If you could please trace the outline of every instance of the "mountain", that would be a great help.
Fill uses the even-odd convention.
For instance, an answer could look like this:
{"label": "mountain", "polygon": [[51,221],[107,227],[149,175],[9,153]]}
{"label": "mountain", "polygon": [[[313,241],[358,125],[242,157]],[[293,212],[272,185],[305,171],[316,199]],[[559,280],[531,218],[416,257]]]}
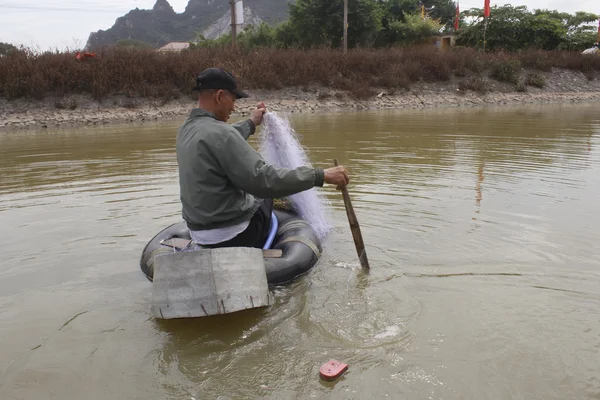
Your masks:
{"label": "mountain", "polygon": [[[85,48],[91,50],[108,45],[114,45],[124,39],[133,39],[148,43],[156,47],[160,47],[170,42],[183,42],[193,40],[199,33],[210,39],[215,38],[230,31],[230,4],[228,0],[190,0],[183,13],[176,13],[167,0],[157,0],[152,10],[141,10],[137,8],[118,18],[113,26],[109,29],[91,33]],[[243,0],[245,24],[241,26],[241,30],[250,24],[258,24],[262,22],[273,23],[288,20],[288,0]]]}

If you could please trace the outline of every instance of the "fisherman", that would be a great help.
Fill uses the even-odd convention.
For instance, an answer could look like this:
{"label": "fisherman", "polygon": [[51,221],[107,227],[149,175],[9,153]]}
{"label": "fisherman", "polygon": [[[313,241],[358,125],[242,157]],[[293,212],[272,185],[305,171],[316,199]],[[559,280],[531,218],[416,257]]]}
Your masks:
{"label": "fisherman", "polygon": [[327,183],[337,186],[338,190],[349,182],[348,173],[343,166],[324,169],[304,166],[291,170],[267,164],[260,155],[247,141],[261,123],[266,110],[264,103],[260,102],[249,118],[231,125],[227,123],[238,99],[249,97],[238,86],[232,74],[220,68],[208,68],[198,75],[195,88],[199,93],[198,107],[193,109],[177,132],[176,147],[183,218],[186,222],[193,241],[205,247],[249,247],[262,248],[268,237],[274,198],[289,196]]}

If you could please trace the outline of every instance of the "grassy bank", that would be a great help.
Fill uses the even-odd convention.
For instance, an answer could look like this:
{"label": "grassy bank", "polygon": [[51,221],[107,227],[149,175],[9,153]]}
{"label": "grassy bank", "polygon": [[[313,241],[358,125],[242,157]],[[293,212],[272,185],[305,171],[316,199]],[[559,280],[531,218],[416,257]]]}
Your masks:
{"label": "grassy bank", "polygon": [[[88,94],[98,101],[116,94],[167,101],[189,95],[195,76],[205,67],[220,66],[234,73],[240,80],[243,87],[249,89],[280,89],[290,87],[305,87],[312,84],[347,91],[356,98],[367,98],[375,94],[373,87],[385,88],[391,91],[408,90],[414,82],[443,82],[458,76],[462,90],[486,91],[484,76],[515,85],[515,91],[523,90],[526,85],[541,87],[545,86],[544,77],[535,75],[535,71],[547,71],[558,68],[582,72],[591,80],[600,72],[600,57],[585,56],[572,52],[552,52],[532,50],[516,53],[483,53],[467,48],[459,48],[442,53],[429,48],[414,48],[379,50],[360,49],[351,51],[345,56],[337,50],[289,50],[259,49],[235,53],[228,48],[197,49],[178,53],[158,53],[153,50],[115,49],[100,50],[94,58],[78,61],[73,53],[53,53],[37,54],[26,51],[14,52],[8,56],[0,58],[0,97],[10,100],[21,98],[42,99],[52,96],[58,97],[77,94]],[[57,103],[58,108],[70,105]]]}

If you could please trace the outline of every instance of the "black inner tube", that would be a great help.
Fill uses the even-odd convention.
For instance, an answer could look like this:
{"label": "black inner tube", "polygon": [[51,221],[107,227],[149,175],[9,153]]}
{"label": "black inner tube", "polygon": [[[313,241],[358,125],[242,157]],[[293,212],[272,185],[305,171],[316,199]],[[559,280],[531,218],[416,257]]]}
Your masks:
{"label": "black inner tube", "polygon": [[[314,231],[306,221],[291,211],[275,210],[274,212],[279,222],[279,226],[271,249],[282,249],[282,258],[265,258],[265,264],[267,279],[270,285],[281,285],[292,281],[310,271],[316,264],[322,253],[322,244]],[[181,221],[168,226],[152,238],[144,248],[140,261],[140,267],[148,279],[152,282],[154,266],[154,259],[156,255],[173,252],[173,249],[161,244],[162,241],[177,238],[191,240],[190,234],[185,222]]]}

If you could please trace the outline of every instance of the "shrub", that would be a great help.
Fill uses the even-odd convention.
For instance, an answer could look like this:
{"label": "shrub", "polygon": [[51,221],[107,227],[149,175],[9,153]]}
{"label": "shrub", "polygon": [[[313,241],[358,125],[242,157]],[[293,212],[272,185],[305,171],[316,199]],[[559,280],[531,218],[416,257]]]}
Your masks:
{"label": "shrub", "polygon": [[521,67],[520,60],[503,58],[492,62],[491,67],[490,76],[495,79],[501,82],[507,82],[516,84],[518,82],[519,74]]}
{"label": "shrub", "polygon": [[459,82],[458,88],[463,91],[467,91],[468,90],[480,93],[485,93],[487,90],[487,84],[484,78],[480,76],[475,76],[463,80]]}
{"label": "shrub", "polygon": [[[99,100],[116,93],[134,98],[142,97],[166,102],[181,96],[191,96],[196,74],[207,67],[220,66],[230,71],[239,78],[241,86],[252,89],[279,89],[287,87],[309,87],[313,85],[346,91],[357,99],[372,96],[372,87],[409,90],[412,84],[419,81],[432,82],[447,81],[454,75],[467,77],[460,85],[468,90],[480,92],[485,91],[485,81],[480,77],[468,77],[474,73],[479,75],[489,69],[491,77],[500,81],[518,84],[521,66],[544,71],[554,67],[580,71],[592,80],[600,69],[600,57],[584,56],[576,52],[560,52],[530,51],[518,53],[483,53],[467,48],[439,52],[430,47],[408,47],[380,49],[356,48],[345,54],[338,50],[329,48],[299,49],[251,48],[233,52],[229,46],[217,45],[176,52],[161,53],[151,49],[124,47],[98,49],[96,57],[78,61],[73,52],[54,52],[38,53],[25,49],[14,51],[0,58],[0,95],[6,99],[27,98],[42,99],[49,96],[63,97],[78,94],[88,94]],[[540,86],[542,79],[525,79],[534,86]]]}
{"label": "shrub", "polygon": [[525,84],[529,86],[533,86],[539,88],[544,88],[546,85],[546,79],[541,75],[533,73],[534,74],[528,74],[528,75],[525,80]]}

